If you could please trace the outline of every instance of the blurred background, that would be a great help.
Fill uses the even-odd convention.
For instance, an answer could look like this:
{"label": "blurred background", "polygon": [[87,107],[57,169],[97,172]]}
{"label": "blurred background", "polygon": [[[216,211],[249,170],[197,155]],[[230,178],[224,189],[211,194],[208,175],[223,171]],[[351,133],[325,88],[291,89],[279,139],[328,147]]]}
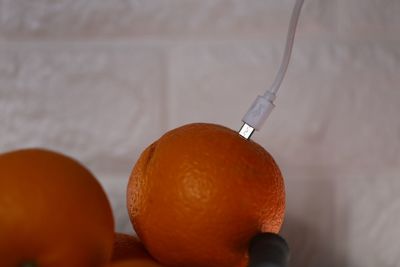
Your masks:
{"label": "blurred background", "polygon": [[[41,0],[0,0],[0,152],[26,147],[46,147],[71,155],[88,166],[101,182],[110,197],[114,209],[118,231],[132,232],[125,205],[125,189],[131,169],[142,150],[166,131],[180,125],[192,122],[214,122],[237,130],[241,125],[241,118],[257,94],[261,94],[272,82],[280,63],[289,19],[295,0],[99,0],[95,1]],[[288,241],[292,251],[292,266],[302,267],[359,266],[400,266],[400,63],[400,0],[306,0],[301,17],[291,63],[275,104],[276,108],[262,130],[252,138],[263,146],[275,157],[285,176],[287,192],[287,214],[282,234]]]}

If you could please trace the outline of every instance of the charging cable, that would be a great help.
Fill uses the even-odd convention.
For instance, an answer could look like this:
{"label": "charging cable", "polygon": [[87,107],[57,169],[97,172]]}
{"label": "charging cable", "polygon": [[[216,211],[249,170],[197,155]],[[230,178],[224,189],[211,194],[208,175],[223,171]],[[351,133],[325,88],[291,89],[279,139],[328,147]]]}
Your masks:
{"label": "charging cable", "polygon": [[247,139],[249,139],[255,130],[260,130],[260,129],[270,114],[272,110],[275,106],[273,103],[276,97],[277,92],[282,82],[287,70],[291,55],[297,26],[300,13],[304,0],[296,0],[295,6],[293,10],[290,22],[287,36],[285,49],[282,61],[280,67],[273,83],[269,90],[266,91],[263,96],[258,96],[255,100],[250,108],[245,115],[242,120],[243,124],[239,132],[240,135]]}

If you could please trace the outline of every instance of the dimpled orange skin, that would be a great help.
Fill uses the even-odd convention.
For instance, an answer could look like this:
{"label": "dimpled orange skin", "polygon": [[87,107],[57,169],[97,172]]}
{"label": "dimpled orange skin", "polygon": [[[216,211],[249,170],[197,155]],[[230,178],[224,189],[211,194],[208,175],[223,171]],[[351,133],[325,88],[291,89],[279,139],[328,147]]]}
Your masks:
{"label": "dimpled orange skin", "polygon": [[133,170],[128,184],[127,199],[130,218],[138,235],[151,255],[166,266],[181,267],[245,267],[248,263],[248,248],[251,238],[261,232],[278,232],[283,222],[285,205],[285,198],[283,178],[277,165],[269,153],[255,142],[244,139],[236,132],[222,126],[213,124],[197,123],[183,126],[167,133],[143,152]]}
{"label": "dimpled orange skin", "polygon": [[110,259],[114,235],[114,225],[111,208],[104,192],[100,185],[89,171],[73,159],[54,152],[38,149],[27,149],[6,153],[0,155],[0,265],[7,267],[31,266],[40,267],[94,267],[105,266]]}
{"label": "dimpled orange skin", "polygon": [[119,261],[127,259],[147,259],[152,258],[147,252],[143,245],[136,237],[129,235],[121,233],[116,233],[115,236],[111,261]]}

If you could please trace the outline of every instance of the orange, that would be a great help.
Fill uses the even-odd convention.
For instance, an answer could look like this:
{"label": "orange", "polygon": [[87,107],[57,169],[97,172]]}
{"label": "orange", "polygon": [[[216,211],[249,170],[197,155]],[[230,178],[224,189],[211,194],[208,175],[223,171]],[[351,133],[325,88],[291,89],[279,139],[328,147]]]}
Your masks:
{"label": "orange", "polygon": [[33,266],[38,267],[90,267],[105,266],[111,257],[114,232],[114,224],[111,208],[103,189],[90,172],[76,161],[66,156],[50,151],[38,149],[25,149],[0,155],[0,265],[7,267]]}
{"label": "orange", "polygon": [[115,236],[113,252],[112,259],[112,264],[109,266],[116,267],[161,267],[147,252],[142,243],[138,239],[133,236],[125,234],[120,233],[116,233]]}
{"label": "orange", "polygon": [[121,233],[116,233],[114,241],[112,257],[111,261],[118,261],[128,259],[147,259],[151,257],[147,252],[143,245],[136,237],[129,235]]}
{"label": "orange", "polygon": [[164,265],[178,267],[245,267],[248,263],[248,248],[251,238],[261,232],[278,232],[283,221],[285,205],[285,198],[283,178],[279,169],[271,155],[257,143],[243,138],[236,132],[222,126],[211,124],[197,123],[183,126],[167,133],[147,148],[141,155],[132,172],[127,189],[127,201],[130,218],[138,235],[151,255]]}
{"label": "orange", "polygon": [[129,259],[131,260],[126,260],[114,262],[109,265],[108,267],[163,267],[160,265],[152,260],[134,259]]}

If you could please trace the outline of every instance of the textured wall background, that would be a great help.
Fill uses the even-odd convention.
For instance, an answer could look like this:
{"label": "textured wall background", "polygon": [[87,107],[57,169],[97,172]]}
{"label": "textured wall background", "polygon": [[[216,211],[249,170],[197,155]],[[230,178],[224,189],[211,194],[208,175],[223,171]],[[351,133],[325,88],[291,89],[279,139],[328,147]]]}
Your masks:
{"label": "textured wall background", "polygon": [[[142,149],[167,130],[185,123],[198,121],[215,122],[237,129],[241,124],[240,120],[255,96],[271,84],[280,61],[289,18],[294,0],[117,0],[79,1],[57,0],[0,0],[0,151],[33,146],[48,147],[71,155],[86,164],[100,179],[112,201],[119,231],[132,232],[125,208],[125,188],[131,168]],[[277,107],[263,130],[253,137],[273,154],[286,176],[288,206],[283,234],[291,244],[293,266],[354,266],[388,267],[400,266],[400,121],[400,0],[306,0],[289,70],[276,102]]]}

